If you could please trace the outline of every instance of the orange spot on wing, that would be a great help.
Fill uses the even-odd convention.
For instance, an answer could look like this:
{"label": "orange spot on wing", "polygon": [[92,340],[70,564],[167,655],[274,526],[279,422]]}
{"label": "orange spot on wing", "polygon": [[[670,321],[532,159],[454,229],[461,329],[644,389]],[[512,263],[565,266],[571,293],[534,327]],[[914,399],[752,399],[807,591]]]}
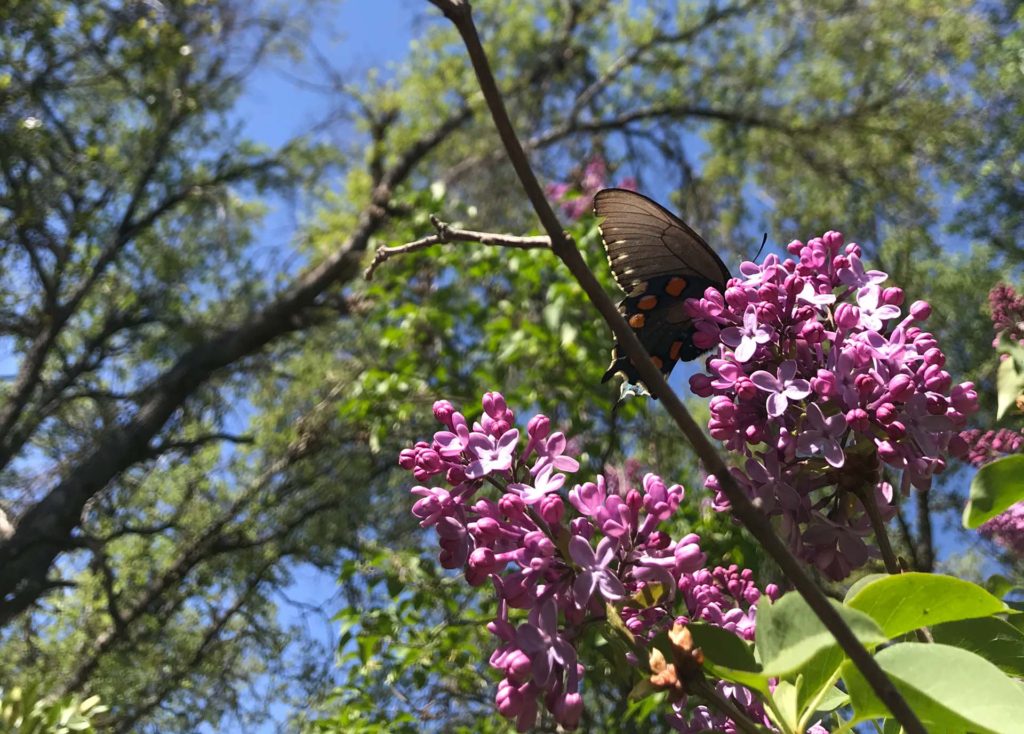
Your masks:
{"label": "orange spot on wing", "polygon": [[671,278],[666,285],[665,290],[668,294],[674,297],[678,297],[686,288],[688,283],[685,278],[679,276]]}
{"label": "orange spot on wing", "polygon": [[656,356],[652,356],[651,359],[654,365],[660,370],[662,370],[664,364],[662,359]]}
{"label": "orange spot on wing", "polygon": [[673,360],[678,360],[680,352],[683,345],[683,341],[675,341],[671,346],[669,353],[670,358]]}
{"label": "orange spot on wing", "polygon": [[637,304],[639,309],[644,310],[652,310],[657,304],[657,296],[653,295],[649,295],[641,297]]}
{"label": "orange spot on wing", "polygon": [[630,326],[635,329],[640,329],[644,327],[645,321],[645,315],[641,313],[637,313],[630,317],[628,321]]}

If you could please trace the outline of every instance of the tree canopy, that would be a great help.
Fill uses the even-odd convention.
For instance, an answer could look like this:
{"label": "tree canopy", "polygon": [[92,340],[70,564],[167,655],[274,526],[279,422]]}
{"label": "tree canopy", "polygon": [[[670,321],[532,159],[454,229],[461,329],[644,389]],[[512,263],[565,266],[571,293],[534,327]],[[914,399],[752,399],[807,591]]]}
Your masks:
{"label": "tree canopy", "polygon": [[[187,732],[264,723],[339,731],[506,730],[492,709],[482,624],[494,615],[488,601],[441,574],[408,509],[408,479],[396,469],[398,451],[434,430],[429,407],[439,397],[467,405],[498,386],[510,404],[541,411],[576,440],[582,465],[637,480],[649,468],[686,485],[688,499],[673,523],[699,533],[719,557],[757,569],[766,584],[779,572],[729,518],[708,509],[700,468],[656,402],[619,398],[618,387],[600,382],[613,340],[551,251],[454,242],[389,259],[364,280],[374,250],[436,234],[430,214],[456,227],[532,236],[540,233],[498,138],[457,34],[428,3],[406,6],[417,36],[400,62],[388,69],[360,68],[342,49],[323,52],[315,28],[333,4],[186,0],[137,3],[15,0],[0,10],[0,333],[6,376],[0,387],[0,641],[5,662],[0,684],[104,702],[98,720],[115,732]],[[609,294],[616,293],[593,215],[576,211],[596,187],[629,180],[678,211],[736,270],[768,232],[769,250],[839,228],[916,298],[929,299],[952,373],[975,380],[994,411],[995,371],[985,293],[1020,267],[1021,11],[969,2],[609,2],[480,0],[473,9],[509,111],[534,165],[566,206],[564,220]],[[278,147],[247,139],[236,113],[256,71],[283,67],[294,83],[323,94],[323,115]],[[913,569],[934,570],[940,519],[965,499],[957,476],[938,491],[914,494],[892,526]],[[640,727],[654,712],[646,702],[620,707],[631,685],[610,660],[594,681],[592,726]],[[289,600],[308,569],[340,583],[317,591],[316,611]],[[265,214],[283,202],[298,212],[294,232],[268,243]],[[337,615],[339,665],[302,618]]]}

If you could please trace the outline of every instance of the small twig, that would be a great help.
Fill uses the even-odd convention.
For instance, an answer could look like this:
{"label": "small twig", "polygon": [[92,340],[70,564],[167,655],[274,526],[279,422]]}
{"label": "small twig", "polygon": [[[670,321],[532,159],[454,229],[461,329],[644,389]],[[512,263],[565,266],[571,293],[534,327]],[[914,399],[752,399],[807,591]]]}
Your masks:
{"label": "small twig", "polygon": [[929,499],[929,491],[913,488],[912,491],[916,501],[919,546],[917,554],[920,564],[919,570],[930,573],[934,571],[934,551]]}
{"label": "small twig", "polygon": [[373,260],[364,272],[364,278],[371,281],[375,269],[392,257],[418,251],[435,245],[456,242],[477,242],[481,244],[522,249],[551,249],[551,239],[546,236],[530,236],[526,237],[475,231],[456,228],[442,221],[434,215],[430,215],[430,220],[437,231],[437,235],[431,235],[400,246],[378,248]]}
{"label": "small twig", "polygon": [[735,515],[768,552],[826,627],[908,734],[928,734],[921,722],[894,685],[776,533],[766,515],[754,505],[729,472],[722,458],[653,362],[641,343],[587,265],[574,242],[564,231],[529,162],[510,119],[473,20],[469,0],[430,0],[454,25],[462,38],[496,128],[522,186],[545,230],[551,238],[551,249],[573,274],[593,304],[611,328],[618,343],[637,369],[640,379],[661,402],[694,448],[708,472],[717,476],[723,492],[730,501]]}
{"label": "small twig", "polygon": [[897,575],[901,573],[901,568],[891,545],[885,525],[874,499],[872,489],[868,487],[863,487],[855,493],[864,508],[869,519],[882,556],[887,573]]}

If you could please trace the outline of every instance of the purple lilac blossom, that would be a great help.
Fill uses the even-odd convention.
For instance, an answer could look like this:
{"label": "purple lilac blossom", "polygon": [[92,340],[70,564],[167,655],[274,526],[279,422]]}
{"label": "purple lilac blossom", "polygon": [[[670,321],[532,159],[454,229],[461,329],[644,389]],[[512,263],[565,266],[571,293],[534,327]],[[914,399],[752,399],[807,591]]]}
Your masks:
{"label": "purple lilac blossom", "polygon": [[[675,541],[658,527],[675,513],[686,494],[680,485],[668,485],[653,473],[644,475],[637,489],[638,465],[616,473],[614,485],[599,475],[565,492],[566,473],[579,471],[570,440],[552,429],[546,416],[535,416],[527,422],[525,446],[520,450],[514,416],[499,393],[491,392],[483,396],[484,415],[472,424],[446,400],[435,403],[433,412],[443,426],[430,442],[420,442],[401,452],[398,463],[419,481],[437,480],[446,486],[415,486],[413,512],[423,526],[436,528],[442,566],[463,569],[468,582],[477,587],[491,580],[498,597],[498,617],[487,626],[499,643],[489,663],[503,674],[495,699],[497,710],[523,732],[533,727],[543,705],[566,730],[576,727],[582,715],[581,682],[586,669],[577,658],[576,645],[585,624],[605,619],[607,602],[616,604],[623,621],[642,646],[678,621],[698,620],[719,625],[748,640],[753,639],[757,603],[763,592],[754,584],[751,572],[734,567],[708,569],[698,536],[691,533]],[[757,721],[767,724],[761,704],[745,689],[732,687],[722,691]],[[689,725],[686,715],[671,714],[672,726]],[[516,609],[528,612],[516,625],[509,615]],[[776,599],[779,590],[770,584],[763,593]],[[639,593],[658,585],[660,594]]]}
{"label": "purple lilac blossom", "polygon": [[[872,530],[860,499],[877,502],[883,519],[894,512],[891,487],[879,481],[882,464],[902,473],[900,491],[929,489],[933,476],[945,469],[948,454],[960,454],[965,446],[956,436],[977,409],[977,395],[971,382],[954,385],[935,337],[919,326],[930,314],[930,306],[918,300],[902,316],[903,290],[884,286],[885,272],[865,269],[859,245],[845,245],[839,232],[829,232],[819,238],[788,244],[789,259],[770,255],[761,264],[743,263],[723,294],[713,289],[686,303],[696,329],[695,341],[714,349],[707,360],[707,374],[694,375],[689,382],[693,393],[710,399],[709,432],[729,449],[745,457],[745,470],[733,469],[732,474],[764,511],[780,517],[782,531],[794,552],[834,579],[841,579],[878,552],[865,543]],[[706,484],[717,492],[713,507],[721,511],[730,509],[713,475]],[[754,334],[771,333],[770,340],[755,339]]]}
{"label": "purple lilac blossom", "polygon": [[1016,343],[1024,343],[1024,296],[1019,295],[1012,286],[1005,284],[998,284],[989,291],[989,301],[993,324],[997,337],[994,346],[998,343],[998,337],[1003,336]]}
{"label": "purple lilac blossom", "polygon": [[[594,157],[586,164],[576,185],[565,182],[547,184],[545,188],[547,195],[559,203],[566,216],[573,220],[578,220],[592,209],[593,199],[596,193],[607,185],[608,175],[607,164],[602,157]],[[636,180],[632,177],[623,177],[615,186],[629,190],[636,190]]]}

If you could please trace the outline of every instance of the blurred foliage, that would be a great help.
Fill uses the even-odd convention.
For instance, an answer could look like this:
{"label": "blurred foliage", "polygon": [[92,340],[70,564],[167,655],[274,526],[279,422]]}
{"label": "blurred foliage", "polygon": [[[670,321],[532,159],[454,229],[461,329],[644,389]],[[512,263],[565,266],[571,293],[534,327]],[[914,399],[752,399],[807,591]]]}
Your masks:
{"label": "blurred foliage", "polygon": [[0,689],[0,729],[7,734],[70,734],[77,732],[92,734],[98,730],[94,726],[94,719],[107,711],[107,707],[102,705],[98,696],[93,696],[83,700],[68,696],[56,700],[40,695],[35,687],[14,687],[8,690]]}

